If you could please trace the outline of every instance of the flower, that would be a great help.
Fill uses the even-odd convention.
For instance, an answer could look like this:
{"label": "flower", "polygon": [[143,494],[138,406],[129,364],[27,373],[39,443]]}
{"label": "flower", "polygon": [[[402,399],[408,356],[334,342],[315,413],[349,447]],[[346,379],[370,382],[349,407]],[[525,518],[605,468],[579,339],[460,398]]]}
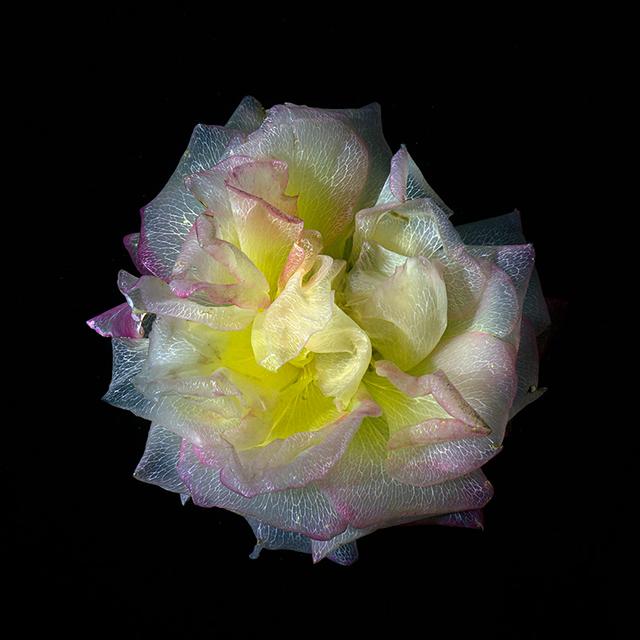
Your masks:
{"label": "flower", "polygon": [[142,210],[142,230],[123,239],[140,276],[121,271],[117,283],[127,302],[88,321],[90,326],[113,342],[113,378],[104,400],[152,421],[146,448],[134,476],[174,492],[202,507],[221,507],[245,516],[257,536],[256,556],[262,547],[296,549],[347,564],[357,558],[355,540],[381,527],[417,521],[462,526],[481,526],[480,511],[493,492],[480,467],[500,450],[507,420],[538,395],[536,337],[549,322],[534,264],[533,247],[523,241],[518,212],[454,228],[448,209],[426,181],[404,147],[392,156],[383,136],[378,105],[350,110],[322,110],[285,104],[265,111],[253,98],[245,98],[224,127],[197,125],[181,162],[161,193]]}

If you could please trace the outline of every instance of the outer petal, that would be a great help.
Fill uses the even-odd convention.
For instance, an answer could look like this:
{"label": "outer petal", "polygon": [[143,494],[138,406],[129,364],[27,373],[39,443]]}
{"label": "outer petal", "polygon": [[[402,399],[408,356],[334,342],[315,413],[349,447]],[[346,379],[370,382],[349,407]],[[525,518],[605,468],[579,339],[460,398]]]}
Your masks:
{"label": "outer petal", "polygon": [[346,308],[350,314],[367,333],[373,345],[384,358],[392,360],[404,369],[408,369],[422,360],[430,353],[442,336],[447,325],[447,293],[445,284],[437,268],[422,256],[405,258],[403,264],[396,267],[392,275],[388,276],[378,271],[360,268],[359,264],[349,273],[345,294]]}
{"label": "outer petal", "polygon": [[521,317],[521,301],[510,277],[498,267],[493,266],[478,304],[473,314],[463,319],[450,323],[445,334],[447,338],[470,332],[478,332],[487,333],[518,346]]}
{"label": "outer petal", "polygon": [[121,289],[127,297],[132,308],[160,315],[189,320],[203,324],[218,330],[239,330],[249,325],[256,313],[255,309],[240,308],[234,305],[214,305],[200,298],[182,298],[175,295],[167,284],[159,278],[151,276],[143,276],[137,280],[128,274],[121,272]]}
{"label": "outer petal", "polygon": [[347,123],[358,134],[366,146],[368,151],[369,169],[367,179],[360,198],[356,206],[355,211],[371,206],[375,203],[389,172],[391,151],[384,137],[382,126],[380,105],[375,102],[364,107],[357,109],[325,110]]}
{"label": "outer petal", "polygon": [[150,275],[149,271],[141,261],[139,255],[139,251],[140,233],[131,233],[123,237],[123,243],[129,254],[133,263],[138,271],[142,275]]}
{"label": "outer petal", "polygon": [[391,171],[385,182],[377,201],[376,205],[399,203],[414,199],[431,198],[449,217],[453,212],[448,208],[427,182],[403,144],[401,148],[391,159]]}
{"label": "outer petal", "polygon": [[194,173],[208,169],[218,162],[231,142],[243,136],[240,132],[222,127],[214,126],[196,125],[187,148],[178,166],[166,185],[160,193],[152,202],[142,209],[142,225],[138,255],[141,262],[149,272],[161,278],[167,278],[171,272],[181,246],[197,216],[203,211],[203,207],[185,187],[184,178]]}
{"label": "outer petal", "polygon": [[262,494],[251,498],[247,498],[227,488],[220,482],[218,470],[203,463],[196,454],[192,445],[183,441],[178,464],[178,473],[192,497],[194,504],[205,507],[220,507],[247,517],[253,517],[280,529],[297,532],[314,539],[323,540],[329,539],[342,532],[347,526],[345,521],[335,510],[327,498],[314,487],[310,486],[303,488]]}
{"label": "outer petal", "polygon": [[354,409],[320,430],[297,433],[287,438],[275,440],[264,446],[238,451],[231,445],[223,445],[196,452],[205,464],[221,469],[220,478],[225,486],[247,497],[292,488],[302,487],[325,476],[341,457],[362,420],[367,416],[379,415],[379,408],[370,400],[364,398],[358,401]]}
{"label": "outer petal", "polygon": [[521,337],[516,364],[516,368],[518,379],[518,386],[516,395],[510,413],[510,418],[514,416],[527,405],[537,399],[544,393],[545,389],[538,388],[538,377],[539,359],[535,333],[532,326],[525,317],[522,322],[521,333]]}
{"label": "outer petal", "polygon": [[[333,316],[334,306],[331,284],[336,275],[345,265],[342,261],[334,260],[327,256],[319,256],[316,261],[315,268],[310,277],[300,268],[288,281],[284,289],[268,309],[256,317],[253,325],[252,344],[257,362],[262,366],[272,371],[279,369],[283,364],[299,355],[313,334],[325,328]],[[305,282],[305,276],[310,278]]]}
{"label": "outer petal", "polygon": [[109,389],[103,398],[103,400],[114,406],[131,411],[135,414],[141,416],[147,415],[154,403],[145,398],[133,384],[133,380],[142,370],[146,360],[149,344],[149,339],[113,338],[112,342],[113,354],[113,367],[112,378]]}
{"label": "outer petal", "polygon": [[[516,390],[515,355],[513,347],[487,334],[469,333],[443,342],[420,367],[424,375],[414,378],[407,375],[390,375],[393,381],[404,391],[412,395],[431,393],[455,419],[471,426],[475,415],[493,431],[488,435],[469,434],[461,439],[457,437],[464,434],[460,424],[460,431],[454,440],[427,443],[430,433],[426,427],[438,426],[432,424],[410,429],[403,439],[408,445],[418,441],[418,445],[390,450],[387,463],[389,472],[400,481],[423,485],[428,485],[461,475],[478,468],[498,452]],[[451,389],[440,391],[432,387],[433,372],[442,371],[453,390],[451,397],[447,397]],[[420,442],[420,438],[425,436],[427,440]],[[470,408],[472,413],[465,417]]]}
{"label": "outer petal", "polygon": [[144,334],[140,320],[132,315],[132,310],[128,303],[123,303],[87,321],[87,324],[94,330],[102,336],[107,337],[117,337],[142,338]]}
{"label": "outer petal", "polygon": [[177,473],[177,465],[182,438],[161,426],[151,424],[144,453],[134,472],[134,477],[141,481],[160,486],[166,490],[182,494],[189,492]]}
{"label": "outer petal", "polygon": [[480,470],[467,476],[429,487],[420,487],[401,482],[389,476],[385,468],[386,450],[386,438],[380,419],[367,419],[352,441],[348,450],[331,472],[321,483],[323,490],[330,498],[338,512],[353,526],[358,528],[379,527],[385,523],[403,518],[436,515],[461,510],[480,508],[490,499],[492,492],[490,485]]}
{"label": "outer petal", "polygon": [[248,134],[259,128],[266,114],[264,109],[260,102],[251,96],[245,96],[240,103],[226,124],[227,127]]}
{"label": "outer petal", "polygon": [[[519,212],[515,211],[508,214],[455,227],[464,242],[471,245],[515,245],[525,243]],[[550,325],[550,318],[537,272],[534,270],[531,275],[529,285],[524,302],[524,313],[532,325],[537,336]]]}
{"label": "outer petal", "polygon": [[289,181],[287,193],[298,196],[298,216],[303,219],[306,227],[320,231],[328,247],[343,240],[352,223],[356,207],[364,191],[368,176],[369,158],[366,145],[353,129],[339,119],[329,114],[304,109],[300,110],[285,106],[276,106],[269,110],[267,117],[260,129],[249,136],[247,142],[233,148],[231,154],[270,159],[274,158],[286,162],[289,170]]}

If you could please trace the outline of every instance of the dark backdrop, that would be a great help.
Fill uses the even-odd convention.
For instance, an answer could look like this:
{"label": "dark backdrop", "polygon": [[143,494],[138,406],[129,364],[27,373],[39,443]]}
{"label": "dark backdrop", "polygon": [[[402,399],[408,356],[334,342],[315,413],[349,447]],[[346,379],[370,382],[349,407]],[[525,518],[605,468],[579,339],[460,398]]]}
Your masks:
{"label": "dark backdrop", "polygon": [[[580,395],[584,333],[573,294],[578,279],[575,225],[580,216],[578,159],[586,150],[584,107],[590,102],[586,65],[570,36],[572,25],[543,20],[531,26],[529,16],[488,32],[469,21],[465,32],[455,28],[444,34],[438,21],[408,17],[396,25],[385,17],[337,19],[330,13],[302,19],[291,13],[268,20],[258,12],[247,25],[238,6],[233,15],[205,16],[180,12],[153,16],[119,12],[59,18],[52,30],[42,23],[41,71],[33,89],[31,131],[47,151],[32,188],[47,195],[31,210],[47,255],[41,299],[46,306],[45,419],[22,437],[32,455],[13,476],[19,511],[12,521],[28,558],[27,597],[48,605],[41,615],[46,623],[90,635],[91,628],[125,636],[156,628],[205,637],[221,635],[231,622],[239,632],[342,633],[344,615],[363,626],[419,624],[426,635],[439,620],[453,633],[466,620],[481,637],[538,638],[605,628],[606,553],[611,537],[600,488],[588,471],[589,414]],[[380,531],[359,541],[360,560],[348,569],[290,552],[265,552],[257,562],[247,558],[255,540],[242,518],[223,511],[181,506],[177,496],[133,479],[132,473],[145,445],[148,423],[99,401],[110,380],[111,344],[88,329],[83,321],[121,301],[115,282],[117,269],[132,267],[120,239],[139,227],[138,210],[156,195],[174,168],[196,123],[223,124],[244,94],[252,94],[267,106],[286,101],[320,107],[352,107],[380,101],[386,137],[394,151],[404,142],[431,184],[463,223],[520,209],[527,238],[534,243],[544,292],[553,301],[554,323],[541,366],[541,383],[549,392],[513,420],[504,450],[484,468],[497,493],[486,509],[485,531],[404,527]],[[27,464],[38,486],[26,496],[19,488]]]}

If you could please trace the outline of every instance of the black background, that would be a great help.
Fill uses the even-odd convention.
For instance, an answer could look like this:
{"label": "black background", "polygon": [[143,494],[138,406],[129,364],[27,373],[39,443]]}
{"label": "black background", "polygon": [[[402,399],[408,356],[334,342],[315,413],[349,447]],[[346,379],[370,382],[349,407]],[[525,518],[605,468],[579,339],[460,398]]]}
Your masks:
{"label": "black background", "polygon": [[[12,521],[25,557],[26,599],[44,604],[39,622],[86,636],[97,629],[122,636],[144,637],[157,628],[191,637],[215,637],[227,633],[342,633],[352,621],[360,628],[382,625],[397,632],[415,624],[425,636],[442,623],[453,636],[465,624],[482,637],[544,638],[606,629],[607,554],[613,538],[603,490],[591,471],[589,435],[593,428],[581,394],[585,337],[574,291],[579,280],[576,223],[581,214],[580,165],[590,143],[584,132],[593,96],[585,50],[571,37],[580,25],[532,16],[480,28],[469,15],[465,31],[427,17],[350,16],[322,11],[315,17],[286,12],[271,18],[236,6],[233,13],[212,15],[156,10],[155,16],[113,11],[81,16],[57,16],[51,27],[40,24],[40,72],[30,89],[31,132],[47,152],[31,186],[45,195],[32,210],[47,257],[41,303],[47,306],[46,357],[35,355],[48,382],[41,398],[30,397],[43,417],[21,437],[30,452],[12,475],[18,509]],[[247,558],[255,540],[245,520],[224,511],[181,506],[177,496],[134,480],[131,474],[144,448],[148,423],[99,401],[110,380],[111,344],[88,329],[83,321],[122,301],[114,283],[119,268],[132,269],[120,238],[139,229],[138,210],[156,195],[174,168],[196,123],[223,124],[244,94],[252,94],[266,106],[286,101],[320,107],[352,107],[380,101],[386,138],[394,151],[404,142],[433,187],[454,211],[457,224],[520,209],[527,238],[534,243],[544,292],[553,302],[554,324],[541,365],[541,383],[549,392],[514,419],[503,452],[484,468],[497,493],[486,509],[485,531],[403,527],[380,531],[359,541],[360,560],[349,569],[290,552],[264,552],[257,562]],[[36,479],[34,490],[22,491],[25,474]]]}

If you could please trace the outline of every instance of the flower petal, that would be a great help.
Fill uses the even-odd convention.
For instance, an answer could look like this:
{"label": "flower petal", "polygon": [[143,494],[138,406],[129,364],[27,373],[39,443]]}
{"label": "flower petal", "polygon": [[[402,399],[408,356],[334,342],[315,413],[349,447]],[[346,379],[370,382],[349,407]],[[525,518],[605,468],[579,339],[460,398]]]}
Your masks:
{"label": "flower petal", "polygon": [[[491,428],[491,434],[485,435],[476,433],[460,439],[396,448],[390,451],[387,463],[389,473],[402,482],[425,486],[464,474],[480,467],[499,451],[516,388],[515,353],[512,346],[488,334],[468,333],[443,342],[414,372],[416,377],[392,371],[387,365],[383,370],[402,390],[410,394],[431,393],[451,416],[470,426],[479,418],[481,422],[478,426],[486,425]],[[433,379],[443,374],[450,388],[438,389],[433,387]],[[421,436],[419,428],[401,436],[411,444],[412,435]]]}
{"label": "flower petal", "polygon": [[538,388],[538,380],[539,358],[535,332],[534,328],[528,320],[524,317],[521,328],[521,336],[516,363],[516,368],[518,379],[517,393],[510,411],[510,419],[527,405],[537,399],[544,393],[545,389]]}
{"label": "flower petal", "polygon": [[298,196],[298,216],[305,222],[305,227],[320,231],[328,247],[341,245],[352,222],[356,207],[363,193],[367,180],[369,164],[369,157],[366,145],[350,126],[331,114],[279,105],[268,110],[267,117],[259,130],[250,135],[246,143],[235,146],[230,152],[234,155],[243,155],[257,158],[282,160],[286,162],[289,171],[288,194]]}
{"label": "flower petal", "polygon": [[189,492],[177,473],[177,465],[182,438],[174,433],[156,424],[151,424],[144,453],[133,474],[136,479],[148,483],[157,485],[169,491],[184,494]]}
{"label": "flower petal", "polygon": [[269,284],[262,273],[244,253],[234,245],[217,238],[213,222],[210,216],[202,215],[196,221],[185,241],[175,265],[170,284],[171,291],[181,298],[186,298],[196,291],[204,292],[209,302],[219,305],[233,304],[238,307],[249,309],[256,309],[269,305]]}
{"label": "flower petal", "polygon": [[248,134],[259,128],[266,114],[264,108],[259,101],[251,96],[245,96],[241,101],[226,124],[226,127],[240,131]]}
{"label": "flower petal", "polygon": [[406,258],[390,277],[379,271],[360,268],[359,264],[348,274],[345,301],[347,311],[367,333],[374,348],[386,359],[390,359],[403,369],[408,369],[425,358],[437,344],[447,327],[447,290],[438,270],[429,260],[421,256]]}
{"label": "flower petal", "polygon": [[204,463],[220,469],[220,480],[227,487],[247,497],[292,488],[303,487],[325,476],[341,457],[353,435],[365,417],[379,414],[379,408],[369,399],[363,398],[358,400],[352,411],[341,416],[336,420],[319,430],[295,433],[287,438],[274,440],[263,446],[239,451],[231,445],[221,442],[219,446],[196,452]]}
{"label": "flower petal", "polygon": [[178,464],[178,473],[192,497],[194,504],[204,507],[220,507],[247,517],[253,517],[280,529],[297,532],[314,539],[323,540],[329,539],[342,532],[346,527],[346,522],[335,510],[328,499],[319,490],[310,485],[304,488],[260,494],[252,498],[247,498],[225,487],[220,481],[218,469],[203,463],[190,443],[183,441]]}
{"label": "flower petal", "polygon": [[141,322],[132,315],[132,310],[128,303],[123,303],[87,321],[88,325],[99,334],[104,337],[117,337],[142,338],[144,334]]}
{"label": "flower petal", "polygon": [[[455,227],[464,242],[469,245],[518,245],[526,242],[524,236],[519,212],[515,211],[508,214]],[[548,310],[537,271],[533,270],[531,274],[527,291],[524,301],[524,313],[531,323],[536,334],[539,335],[549,326],[551,322]]]}
{"label": "flower petal", "polygon": [[133,380],[143,369],[147,356],[149,344],[149,339],[112,338],[113,360],[112,380],[103,400],[116,407],[128,410],[139,416],[145,417],[151,409],[153,402],[144,397],[134,385]]}
{"label": "flower petal", "polygon": [[239,330],[249,325],[256,313],[255,309],[240,308],[234,305],[216,305],[198,297],[190,298],[182,298],[174,295],[169,285],[162,280],[152,276],[143,276],[133,282],[121,275],[120,279],[123,283],[122,290],[134,310],[139,310],[160,315],[194,321],[218,330]]}
{"label": "flower petal", "polygon": [[336,399],[336,406],[340,409],[345,409],[358,389],[361,380],[371,361],[371,343],[366,333],[339,308],[335,306],[333,316],[326,327],[311,336],[306,346],[308,351],[315,354],[314,363],[316,383],[324,395]]}
{"label": "flower petal", "polygon": [[414,199],[431,198],[449,217],[453,214],[427,182],[403,144],[400,149],[391,160],[391,169],[378,198],[376,205],[399,203]]}
{"label": "flower petal", "polygon": [[378,527],[401,518],[437,515],[454,511],[481,508],[492,496],[491,486],[480,470],[444,483],[427,487],[421,487],[401,482],[388,475],[385,468],[386,452],[386,437],[380,419],[367,419],[353,438],[348,450],[328,476],[319,483],[324,493],[329,496],[337,511],[352,525],[358,528]]}
{"label": "flower petal", "polygon": [[271,371],[275,371],[285,363],[298,356],[312,335],[326,327],[333,316],[334,307],[332,288],[332,281],[344,266],[344,262],[322,255],[317,258],[309,277],[301,268],[288,280],[282,292],[265,311],[257,315],[253,324],[252,343],[257,363]]}
{"label": "flower petal", "polygon": [[149,275],[150,273],[140,259],[139,254],[140,233],[132,233],[123,237],[123,243],[128,252],[133,263],[136,268],[141,275]]}
{"label": "flower petal", "polygon": [[141,262],[149,272],[161,278],[166,278],[170,275],[182,244],[195,220],[204,208],[184,185],[184,178],[194,173],[208,169],[218,162],[231,142],[242,136],[241,132],[218,126],[199,125],[195,127],[188,146],[178,166],[159,195],[141,211],[142,223],[138,255]]}
{"label": "flower petal", "polygon": [[434,201],[426,199],[408,201],[399,205],[383,205],[359,212],[356,216],[356,229],[353,242],[353,256],[358,257],[365,242],[376,243],[392,252],[409,257],[421,256],[442,266],[442,277],[446,285],[448,306],[448,318],[453,320],[464,317],[475,307],[485,286],[486,276],[483,266],[467,252],[458,235],[445,214]]}

